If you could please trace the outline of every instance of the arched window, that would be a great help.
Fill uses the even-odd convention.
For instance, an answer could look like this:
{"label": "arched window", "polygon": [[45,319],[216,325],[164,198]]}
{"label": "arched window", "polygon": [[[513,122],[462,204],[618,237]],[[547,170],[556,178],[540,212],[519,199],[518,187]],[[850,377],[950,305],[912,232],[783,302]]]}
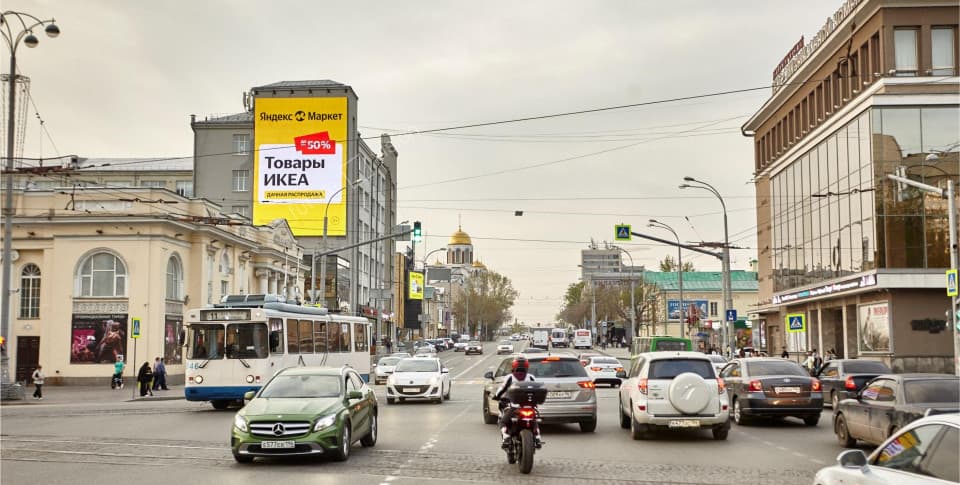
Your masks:
{"label": "arched window", "polygon": [[221,255],[220,264],[220,272],[224,274],[228,274],[232,273],[231,260],[230,253],[228,249],[224,249]]}
{"label": "arched window", "polygon": [[183,295],[183,271],[180,259],[176,256],[171,256],[168,261],[166,272],[166,299],[180,301]]}
{"label": "arched window", "polygon": [[124,263],[116,256],[108,252],[98,252],[87,257],[81,265],[78,277],[79,295],[85,297],[111,297],[126,296],[126,289],[127,275]]}
{"label": "arched window", "polygon": [[31,263],[24,266],[21,271],[20,294],[20,307],[19,318],[24,319],[35,319],[39,318],[40,287],[41,281],[41,272],[37,265]]}

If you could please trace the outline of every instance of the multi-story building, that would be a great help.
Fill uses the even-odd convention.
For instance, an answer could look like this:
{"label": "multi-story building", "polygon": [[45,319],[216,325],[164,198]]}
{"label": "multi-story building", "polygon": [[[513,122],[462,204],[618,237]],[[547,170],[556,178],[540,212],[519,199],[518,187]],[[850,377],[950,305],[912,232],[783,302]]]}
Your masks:
{"label": "multi-story building", "polygon": [[[322,262],[313,263],[315,252],[352,245],[388,234],[396,225],[397,152],[388,135],[380,136],[381,154],[374,153],[360,133],[357,122],[357,95],[350,86],[329,80],[285,81],[252,88],[247,94],[244,112],[200,118],[193,117],[191,123],[195,136],[194,152],[195,162],[194,182],[197,196],[221,204],[226,210],[257,220],[256,208],[259,201],[256,186],[255,107],[259,103],[303,100],[307,102],[343,100],[345,107],[341,117],[346,140],[331,140],[345,149],[346,170],[343,174],[343,193],[322,194],[327,203],[300,204],[304,213],[290,218],[290,224],[299,243],[306,247],[304,262],[316,276],[308,276],[302,292],[305,300],[312,301],[315,289],[325,285],[325,295],[316,295],[326,306],[372,317],[388,314],[395,304],[380,291],[390,289],[394,254],[393,242],[389,240],[350,248],[328,258],[326,284],[319,284]],[[330,226],[344,228],[336,235],[332,229],[324,239],[320,229],[331,202],[336,195],[343,197],[345,224],[330,212]],[[315,113],[290,113],[295,120],[308,124]]]}
{"label": "multi-story building", "polygon": [[620,272],[622,268],[621,254],[622,250],[605,243],[603,248],[592,242],[589,248],[581,250],[581,279],[585,280],[589,279],[592,275],[607,273]]}
{"label": "multi-story building", "polygon": [[[57,189],[17,190],[14,194],[13,249],[12,314],[8,348],[16,365],[16,380],[26,382],[37,364],[42,364],[51,384],[108,383],[117,359],[127,360],[129,376],[141,363],[162,355],[173,383],[182,383],[184,369],[180,338],[185,310],[218,302],[224,295],[242,293],[294,294],[294,289],[301,286],[306,267],[300,263],[303,251],[284,222],[256,228],[240,217],[221,216],[222,208],[206,200],[185,198],[169,190],[153,188],[75,187],[69,191]],[[133,318],[140,320],[141,336],[135,340],[131,336]],[[135,344],[140,362],[132,362]]]}
{"label": "multi-story building", "polygon": [[34,190],[72,189],[74,187],[107,187],[119,189],[137,187],[166,189],[188,198],[193,197],[193,158],[176,158],[79,158],[64,166],[65,171],[53,171],[30,175],[24,174],[19,176],[16,186],[30,191]]}
{"label": "multi-story building", "polygon": [[950,266],[948,204],[957,203],[898,184],[886,176],[897,173],[939,188],[960,176],[958,153],[960,126],[960,97],[958,93],[958,4],[954,1],[846,0],[812,39],[798,42],[775,70],[772,95],[743,126],[744,134],[754,139],[759,273],[759,304],[755,309],[767,331],[769,353],[835,349],[839,356],[882,359],[899,371],[952,371],[952,343],[944,314],[951,306],[945,292],[944,270]]}

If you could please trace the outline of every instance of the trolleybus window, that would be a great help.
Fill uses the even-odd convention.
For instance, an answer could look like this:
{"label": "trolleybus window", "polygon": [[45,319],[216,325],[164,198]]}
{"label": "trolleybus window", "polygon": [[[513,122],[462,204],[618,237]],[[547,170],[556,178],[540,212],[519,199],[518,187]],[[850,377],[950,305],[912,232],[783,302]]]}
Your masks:
{"label": "trolleybus window", "polygon": [[193,324],[191,327],[193,338],[190,359],[219,359],[223,358],[224,341],[225,328],[223,325],[211,324]]}
{"label": "trolleybus window", "polygon": [[299,354],[299,346],[298,327],[297,320],[289,319],[287,322],[287,350],[288,354]]}
{"label": "trolleybus window", "polygon": [[270,332],[269,336],[270,352],[272,354],[284,354],[283,343],[283,321],[279,318],[270,318]]}
{"label": "trolleybus window", "polygon": [[315,353],[328,353],[327,336],[327,323],[318,321],[319,322],[314,322],[314,337]]}
{"label": "trolleybus window", "polygon": [[335,353],[350,352],[350,336],[349,323],[331,322],[328,326],[328,352]]}
{"label": "trolleybus window", "polygon": [[354,323],[354,340],[355,350],[359,352],[364,352],[369,350],[369,342],[367,334],[368,325],[361,323]]}
{"label": "trolleybus window", "polygon": [[313,337],[313,322],[309,320],[299,320],[299,330],[300,341],[299,350],[301,354],[309,354],[314,352]]}
{"label": "trolleybus window", "polygon": [[230,324],[227,326],[226,341],[226,357],[234,359],[255,358],[266,358],[268,354],[267,328],[265,324],[259,323],[244,323],[240,324]]}

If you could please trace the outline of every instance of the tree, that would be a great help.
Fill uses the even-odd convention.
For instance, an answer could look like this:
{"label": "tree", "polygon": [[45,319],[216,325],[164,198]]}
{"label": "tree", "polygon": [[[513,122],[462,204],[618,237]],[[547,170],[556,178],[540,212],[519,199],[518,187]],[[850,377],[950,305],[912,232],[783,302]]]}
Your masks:
{"label": "tree", "polygon": [[[666,255],[659,263],[660,271],[663,272],[673,272],[677,271],[677,262],[670,255]],[[688,261],[683,264],[683,272],[692,272],[696,271],[694,266],[692,262]]]}
{"label": "tree", "polygon": [[[482,325],[486,338],[493,336],[502,324],[510,320],[511,316],[509,309],[513,306],[518,294],[512,285],[510,279],[494,271],[489,270],[472,274],[464,280],[464,284],[456,294],[453,307],[453,314],[458,321],[466,321],[469,333],[474,336],[477,332],[478,326]],[[469,306],[469,315],[466,314]]]}

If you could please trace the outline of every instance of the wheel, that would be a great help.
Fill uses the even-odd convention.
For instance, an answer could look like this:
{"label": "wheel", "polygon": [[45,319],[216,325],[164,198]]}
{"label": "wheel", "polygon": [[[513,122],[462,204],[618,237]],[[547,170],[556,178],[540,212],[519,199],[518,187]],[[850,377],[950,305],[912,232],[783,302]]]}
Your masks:
{"label": "wheel", "polygon": [[398,401],[401,403],[405,402],[405,398],[401,398],[403,397],[399,398],[398,397]]}
{"label": "wheel", "polygon": [[395,398],[387,397],[386,402],[387,400],[387,404],[395,404],[396,401]]}
{"label": "wheel", "polygon": [[631,425],[630,424],[630,417],[623,412],[622,408],[623,407],[619,408],[620,420],[620,427],[623,429],[629,429]]}
{"label": "wheel", "polygon": [[229,405],[229,401],[225,400],[215,400],[210,402],[213,408],[217,410],[221,410],[226,409]]}
{"label": "wheel", "polygon": [[588,433],[594,432],[597,426],[597,419],[595,418],[591,420],[579,422],[581,432]]}
{"label": "wheel", "polygon": [[446,394],[443,395],[443,399],[446,400],[450,400],[452,389],[452,385],[449,387],[448,388]]}
{"label": "wheel", "polygon": [[723,425],[722,426],[714,427],[712,430],[713,438],[716,440],[726,440],[728,436],[729,432],[729,425]]}
{"label": "wheel", "polygon": [[372,416],[372,420],[370,424],[370,428],[368,434],[361,438],[360,442],[363,447],[371,447],[375,446],[377,440],[378,430],[378,417],[375,412]]}
{"label": "wheel", "polygon": [[841,414],[837,416],[835,426],[835,433],[841,446],[848,448],[853,447],[856,443],[856,439],[851,436],[844,416]]}
{"label": "wheel", "polygon": [[632,440],[640,440],[645,439],[648,431],[647,425],[640,424],[636,420],[633,409],[633,405],[631,404],[630,424],[631,436]]}
{"label": "wheel", "polygon": [[488,395],[484,393],[483,399],[484,401],[482,407],[483,416],[483,420],[484,424],[497,424],[497,417],[493,415],[489,412],[489,402]]}
{"label": "wheel", "polygon": [[346,461],[349,457],[351,445],[351,440],[350,421],[343,422],[343,429],[339,447],[332,454],[335,461]]}
{"label": "wheel", "polygon": [[817,415],[813,415],[802,417],[803,421],[806,426],[815,427],[818,423],[820,418],[820,414],[815,414]]}
{"label": "wheel", "polygon": [[735,399],[733,405],[734,409],[733,416],[734,422],[740,425],[745,425],[749,424],[749,419],[747,416],[743,415],[740,403],[738,399]]}
{"label": "wheel", "polygon": [[535,449],[535,445],[533,433],[528,429],[522,429],[519,436],[521,444],[520,449],[520,455],[518,458],[518,466],[521,473],[528,474],[531,472],[533,465]]}
{"label": "wheel", "polygon": [[237,453],[233,453],[233,456],[236,462],[243,464],[247,464],[252,463],[254,458],[251,456],[242,455]]}
{"label": "wheel", "polygon": [[836,391],[831,391],[831,407],[835,412],[838,408],[839,399],[837,394]]}

